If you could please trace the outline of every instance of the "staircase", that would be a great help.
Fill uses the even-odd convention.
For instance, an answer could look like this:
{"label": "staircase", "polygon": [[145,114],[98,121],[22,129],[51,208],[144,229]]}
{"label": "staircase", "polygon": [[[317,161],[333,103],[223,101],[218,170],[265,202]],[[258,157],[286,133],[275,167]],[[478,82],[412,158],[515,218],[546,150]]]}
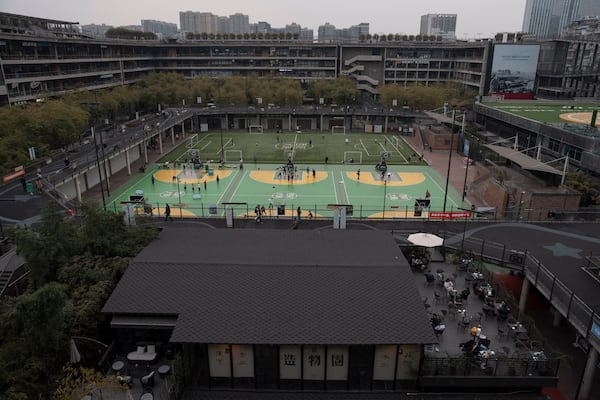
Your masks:
{"label": "staircase", "polygon": [[16,271],[25,264],[24,259],[16,253],[16,247],[13,246],[0,257],[0,297],[2,296],[7,288],[11,282]]}

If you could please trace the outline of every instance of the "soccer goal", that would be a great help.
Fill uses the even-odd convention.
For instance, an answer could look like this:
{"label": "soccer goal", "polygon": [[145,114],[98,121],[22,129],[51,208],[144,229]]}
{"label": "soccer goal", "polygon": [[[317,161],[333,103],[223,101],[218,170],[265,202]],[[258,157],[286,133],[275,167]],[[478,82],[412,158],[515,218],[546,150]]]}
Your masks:
{"label": "soccer goal", "polygon": [[346,133],[346,127],[342,125],[341,126],[337,125],[335,125],[331,127],[332,136],[333,135],[345,135]]}
{"label": "soccer goal", "polygon": [[229,163],[236,163],[241,162],[239,161],[243,159],[242,156],[242,150],[225,150],[224,153],[224,162]]}
{"label": "soccer goal", "polygon": [[249,125],[248,129],[250,134],[262,134],[263,132],[263,125]]}
{"label": "soccer goal", "polygon": [[198,134],[193,134],[189,139],[189,140],[186,145],[187,148],[189,149],[193,149],[198,144],[199,140]]}
{"label": "soccer goal", "polygon": [[391,136],[390,139],[390,143],[399,151],[398,149],[402,148],[403,144],[403,140],[397,136]]}
{"label": "soccer goal", "polygon": [[362,164],[362,151],[345,151],[344,154],[344,163],[357,163]]}

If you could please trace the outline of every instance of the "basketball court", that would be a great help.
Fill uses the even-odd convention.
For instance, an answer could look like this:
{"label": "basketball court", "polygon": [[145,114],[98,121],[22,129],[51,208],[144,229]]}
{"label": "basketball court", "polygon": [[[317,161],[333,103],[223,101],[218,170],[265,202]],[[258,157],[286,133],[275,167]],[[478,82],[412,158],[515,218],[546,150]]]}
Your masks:
{"label": "basketball court", "polygon": [[[306,163],[293,165],[292,170],[283,164],[244,164],[242,168],[237,164],[227,164],[223,167],[217,163],[203,164],[201,168],[195,168],[190,164],[167,165],[160,163],[151,166],[141,175],[122,186],[107,202],[107,208],[118,212],[130,204],[135,204],[137,213],[152,211],[152,216],[164,215],[165,204],[169,204],[173,218],[223,216],[225,207],[232,208],[236,217],[253,217],[256,205],[265,207],[265,217],[296,217],[297,207],[301,207],[303,219],[309,217],[309,210],[313,218],[333,216],[333,205],[352,205],[352,218],[427,218],[426,208],[420,215],[415,216],[415,199],[425,199],[429,193],[430,211],[441,211],[443,206],[445,181],[432,167],[391,165],[383,174],[372,165],[359,164],[313,165]],[[460,208],[469,208],[470,204],[461,200],[461,195],[450,186],[445,211],[456,211]]]}

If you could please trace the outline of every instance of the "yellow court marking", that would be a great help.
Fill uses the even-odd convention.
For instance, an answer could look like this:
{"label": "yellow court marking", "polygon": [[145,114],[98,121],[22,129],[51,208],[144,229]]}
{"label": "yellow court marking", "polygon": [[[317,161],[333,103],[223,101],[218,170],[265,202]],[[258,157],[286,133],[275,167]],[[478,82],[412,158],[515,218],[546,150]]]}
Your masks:
{"label": "yellow court marking", "polygon": [[381,212],[369,215],[367,218],[372,219],[394,219],[415,218],[423,218],[423,213],[421,217],[414,217],[414,211],[387,211],[386,209],[385,213]]}
{"label": "yellow court marking", "polygon": [[[213,170],[213,176],[209,176],[207,172],[194,172],[194,176],[180,176],[180,183],[200,183],[205,181],[210,182],[215,181],[217,176],[221,179],[225,178],[231,175],[232,171]],[[154,174],[155,180],[165,183],[169,183],[173,182],[173,176],[178,177],[185,170],[179,169],[169,169],[167,170],[159,170]],[[203,169],[198,171],[204,171]]]}
{"label": "yellow court marking", "polygon": [[[181,208],[181,213],[179,207],[171,206],[171,217],[176,218],[181,217],[179,216],[186,218],[194,218],[198,217],[198,216],[189,211],[188,212],[185,208]],[[158,215],[160,212],[160,216],[164,218],[164,215],[165,209],[161,207],[153,207],[153,215]]]}
{"label": "yellow court marking", "polygon": [[[583,124],[590,124],[592,117],[592,112],[578,112],[576,113],[566,113],[560,114],[560,119],[569,122]],[[600,118],[599,117],[595,124],[596,128],[600,126]]]}
{"label": "yellow court marking", "polygon": [[302,179],[296,179],[288,181],[286,176],[284,179],[275,179],[276,171],[272,170],[261,170],[257,171],[251,171],[250,178],[258,182],[265,183],[273,185],[281,185],[290,183],[302,185],[303,184],[309,184],[318,182],[326,179],[329,173],[322,171],[316,171],[315,177],[314,179],[312,175],[312,171],[308,174],[304,170],[302,174]]}
{"label": "yellow court marking", "polygon": [[[387,186],[409,186],[419,184],[425,181],[425,177],[423,173],[419,172],[391,172],[391,180],[387,180]],[[352,180],[371,185],[384,185],[384,181],[380,177],[380,173],[366,173],[361,171],[360,180],[359,180],[356,172],[346,172],[347,177]],[[400,180],[397,180],[399,176]]]}

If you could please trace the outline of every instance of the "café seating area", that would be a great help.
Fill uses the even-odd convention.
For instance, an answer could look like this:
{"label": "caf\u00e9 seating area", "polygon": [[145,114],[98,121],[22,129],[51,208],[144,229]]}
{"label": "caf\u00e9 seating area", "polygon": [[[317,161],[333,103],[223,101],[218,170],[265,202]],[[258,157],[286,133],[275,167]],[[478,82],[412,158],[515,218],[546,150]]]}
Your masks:
{"label": "caf\u00e9 seating area", "polygon": [[490,361],[503,357],[512,357],[524,360],[540,360],[545,358],[543,341],[531,339],[527,326],[516,319],[516,314],[506,302],[499,298],[490,274],[476,268],[472,259],[457,263],[429,263],[425,267],[420,263],[410,263],[426,311],[429,315],[433,330],[439,342],[426,356],[436,358],[464,356],[474,360],[475,364],[486,368]]}

